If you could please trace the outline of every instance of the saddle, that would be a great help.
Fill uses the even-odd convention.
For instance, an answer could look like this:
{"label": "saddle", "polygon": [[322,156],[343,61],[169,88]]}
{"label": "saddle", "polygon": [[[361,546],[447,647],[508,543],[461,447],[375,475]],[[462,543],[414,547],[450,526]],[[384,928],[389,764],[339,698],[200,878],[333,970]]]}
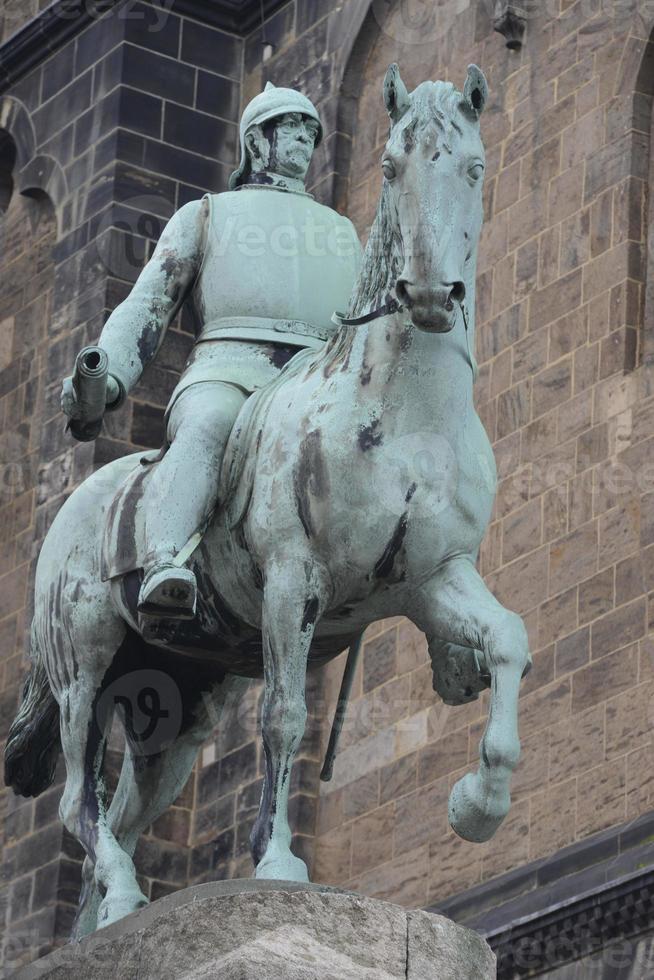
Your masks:
{"label": "saddle", "polygon": [[[235,423],[224,454],[219,480],[218,499],[230,530],[235,529],[246,517],[251,499],[260,443],[270,404],[277,390],[292,377],[297,375],[317,353],[314,349],[305,349],[295,355],[272,382],[254,392],[245,403]],[[135,457],[135,463],[118,487],[108,510],[104,528],[101,559],[102,582],[125,575],[143,567],[146,551],[144,497],[151,474],[163,457],[165,451],[154,451]],[[199,544],[206,528],[200,528],[178,556],[182,565]]]}

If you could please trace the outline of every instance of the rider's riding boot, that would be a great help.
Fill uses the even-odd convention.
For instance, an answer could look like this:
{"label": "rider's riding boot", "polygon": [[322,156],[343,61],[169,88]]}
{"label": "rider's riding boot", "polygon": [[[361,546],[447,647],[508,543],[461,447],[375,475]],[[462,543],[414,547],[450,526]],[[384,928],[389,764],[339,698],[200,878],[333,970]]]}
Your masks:
{"label": "rider's riding boot", "polygon": [[159,562],[150,566],[146,571],[138,599],[138,612],[146,616],[169,619],[192,619],[195,613],[197,596],[197,586],[194,573],[188,568],[176,566],[168,562]]}

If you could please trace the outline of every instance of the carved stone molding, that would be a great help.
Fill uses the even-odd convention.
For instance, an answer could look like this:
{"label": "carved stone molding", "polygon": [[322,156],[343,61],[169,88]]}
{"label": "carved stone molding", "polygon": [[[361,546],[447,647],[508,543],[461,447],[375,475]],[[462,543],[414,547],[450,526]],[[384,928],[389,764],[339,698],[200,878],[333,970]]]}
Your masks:
{"label": "carved stone molding", "polygon": [[22,195],[35,198],[47,196],[59,214],[60,208],[69,193],[65,173],[57,160],[50,155],[42,154],[37,155],[34,127],[28,110],[21,101],[11,96],[0,97],[0,137],[11,140],[15,153],[11,163],[13,174],[13,185]]}
{"label": "carved stone molding", "polygon": [[517,4],[502,0],[496,0],[493,22],[494,29],[505,37],[507,47],[512,50],[519,50],[522,46],[527,23],[527,12]]}
{"label": "carved stone molding", "polygon": [[65,44],[93,20],[123,0],[56,0],[6,40],[0,47],[0,90],[5,90]]}
{"label": "carved stone molding", "polygon": [[[251,33],[259,27],[261,22],[261,0],[222,0],[208,4],[206,0],[174,0],[172,8],[176,13],[189,16],[223,30],[229,31],[243,37]],[[289,0],[264,0],[264,15],[267,19]]]}
{"label": "carved stone molding", "polygon": [[16,157],[14,163],[15,169],[22,170],[32,160],[35,154],[36,144],[34,127],[28,110],[20,100],[10,96],[0,97],[0,130],[8,134],[14,142]]}
{"label": "carved stone molding", "polygon": [[623,940],[643,933],[654,928],[654,865],[626,876],[620,881],[608,885],[604,883],[586,893],[508,928],[485,936],[498,958],[498,978],[505,980],[523,977],[595,954],[616,940]]}
{"label": "carved stone molding", "polygon": [[[56,0],[0,45],[0,91],[5,90],[78,34],[93,21],[110,13],[112,8],[122,6],[127,0]],[[261,19],[261,0],[220,0],[212,3],[202,0],[168,0],[165,8],[178,15],[191,17],[210,26],[244,37],[256,29]],[[288,0],[263,0],[264,17],[268,18]]]}
{"label": "carved stone molding", "polygon": [[57,210],[69,194],[65,174],[58,162],[52,156],[43,154],[33,158],[18,174],[16,185],[20,193],[29,197],[37,197],[45,195],[51,200]]}
{"label": "carved stone molding", "polygon": [[654,835],[654,811],[621,826],[604,831],[569,846],[547,858],[524,866],[446,900],[431,908],[482,934],[496,954],[498,961],[498,980],[509,980],[538,975],[642,935],[654,933],[654,867],[651,842]]}

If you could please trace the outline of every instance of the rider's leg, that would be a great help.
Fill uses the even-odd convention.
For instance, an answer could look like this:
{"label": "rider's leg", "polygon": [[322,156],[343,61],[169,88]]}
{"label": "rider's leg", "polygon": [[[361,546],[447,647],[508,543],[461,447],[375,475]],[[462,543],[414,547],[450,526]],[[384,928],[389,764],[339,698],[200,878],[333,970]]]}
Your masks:
{"label": "rider's leg", "polygon": [[197,530],[204,526],[216,505],[221,462],[230,432],[247,395],[237,386],[222,382],[202,382],[189,387],[177,399],[170,414],[167,435],[170,447],[161,461],[157,463],[146,490],[145,505],[145,528],[147,547],[145,562],[145,576],[139,598],[139,610],[150,615],[175,617],[192,616],[195,608],[196,588],[193,573],[185,567],[177,568],[173,561]]}

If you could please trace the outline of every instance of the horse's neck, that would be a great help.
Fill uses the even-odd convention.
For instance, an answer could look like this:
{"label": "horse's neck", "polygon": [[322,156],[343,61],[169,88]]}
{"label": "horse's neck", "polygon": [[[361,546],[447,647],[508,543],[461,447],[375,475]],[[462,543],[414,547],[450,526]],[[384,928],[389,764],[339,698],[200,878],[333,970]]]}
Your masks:
{"label": "horse's neck", "polygon": [[[343,384],[354,386],[353,404],[359,405],[363,414],[377,411],[377,406],[386,407],[400,415],[408,426],[424,425],[430,429],[438,417],[437,427],[441,427],[447,416],[462,418],[472,407],[473,373],[463,317],[458,318],[453,331],[443,334],[429,334],[419,330],[410,323],[406,311],[378,318],[362,325],[343,327],[333,343],[331,358],[333,368],[342,373]],[[475,324],[468,322],[468,343],[473,344],[472,330]]]}

